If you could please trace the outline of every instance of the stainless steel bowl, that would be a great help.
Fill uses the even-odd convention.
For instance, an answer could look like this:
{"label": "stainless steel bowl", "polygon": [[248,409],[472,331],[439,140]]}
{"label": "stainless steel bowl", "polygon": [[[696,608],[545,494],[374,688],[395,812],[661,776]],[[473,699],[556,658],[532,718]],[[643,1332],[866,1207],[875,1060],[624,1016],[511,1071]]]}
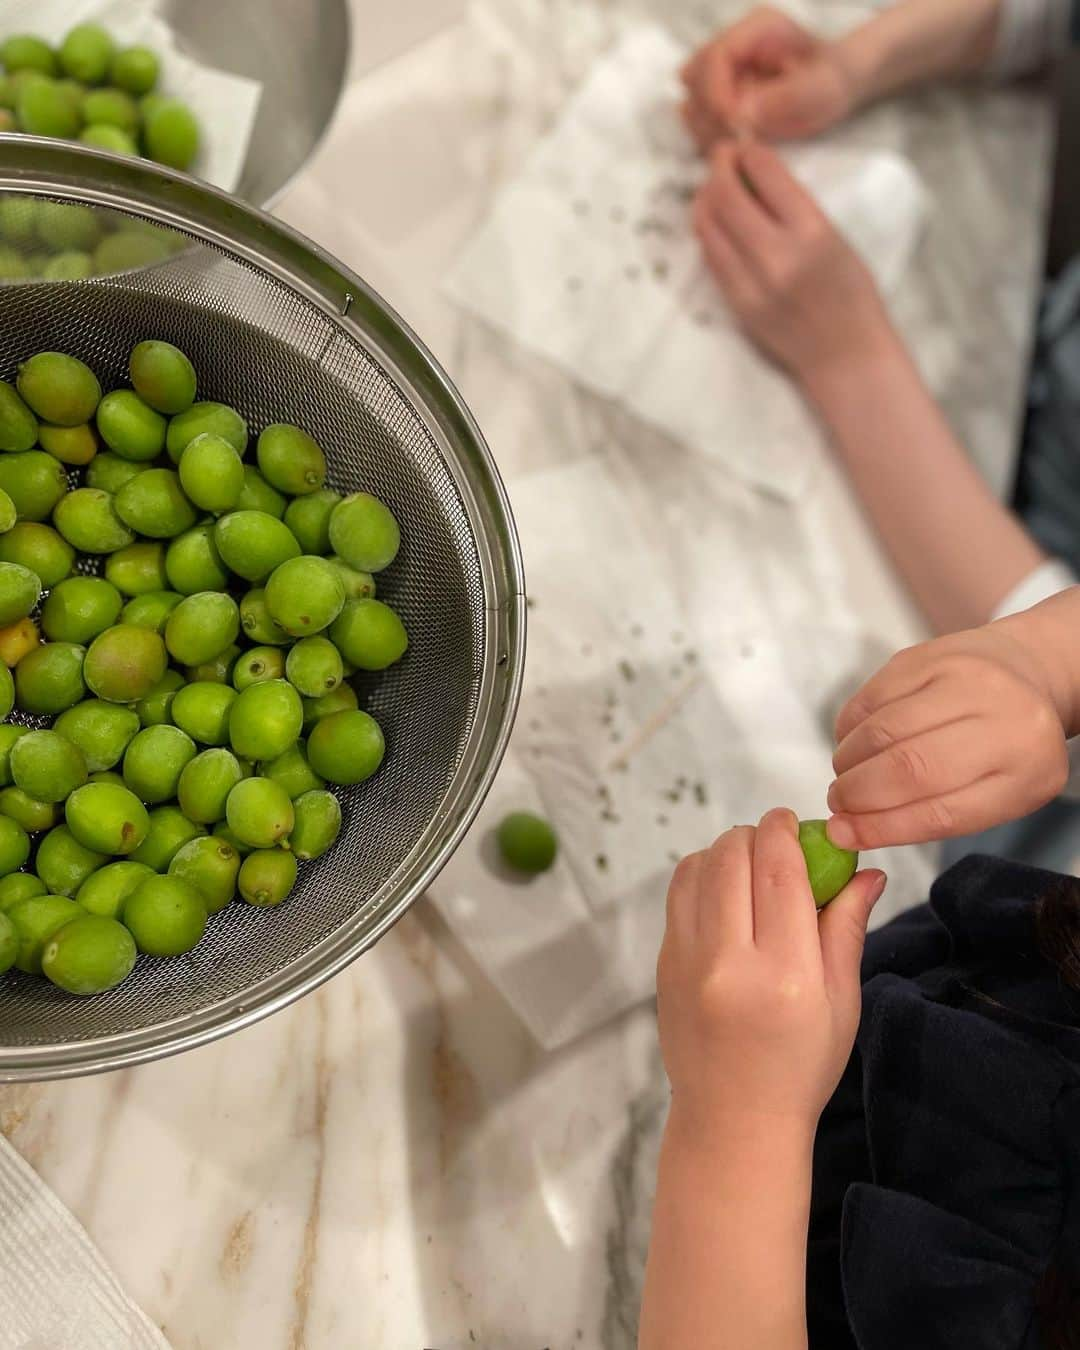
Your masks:
{"label": "stainless steel bowl", "polygon": [[131,345],[149,336],[175,341],[196,363],[201,396],[237,405],[254,431],[275,420],[298,421],[327,451],[331,484],[343,492],[363,487],[386,499],[401,521],[404,543],[399,559],[380,578],[380,592],[399,610],[411,634],[410,653],[400,666],[357,685],[361,701],[384,726],[389,751],[382,771],[367,783],[342,793],[345,829],[331,852],[302,868],[298,886],[285,905],[265,912],[237,902],[212,917],[205,937],[188,956],[166,962],[141,958],[130,979],[109,994],[80,1000],[16,971],[0,979],[0,1080],[65,1076],[128,1065],[185,1049],[244,1026],[303,995],[375,943],[425,889],[461,839],[493,779],[511,730],[523,669],[525,621],[521,556],[506,496],[482,436],[447,377],[409,329],[370,288],[313,244],[271,217],[183,175],[61,142],[0,136],[0,193],[81,204],[135,229],[173,232],[158,260],[126,272],[71,282],[27,280],[0,288],[0,378],[12,379],[17,361],[42,348],[68,351],[91,363],[108,389],[124,382]]}
{"label": "stainless steel bowl", "polygon": [[346,78],[350,38],[347,0],[261,0],[257,3],[225,3],[221,0],[169,0],[161,10],[185,50],[207,64],[261,81],[264,91],[237,195],[268,208],[275,203],[313,154],[332,120]]}

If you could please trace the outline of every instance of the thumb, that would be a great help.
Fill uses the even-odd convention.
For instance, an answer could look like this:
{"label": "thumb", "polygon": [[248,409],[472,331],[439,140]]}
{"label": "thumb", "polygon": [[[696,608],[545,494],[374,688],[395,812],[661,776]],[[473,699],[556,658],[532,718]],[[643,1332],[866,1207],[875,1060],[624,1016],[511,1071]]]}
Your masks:
{"label": "thumb", "polygon": [[825,98],[815,71],[802,67],[795,67],[786,73],[756,86],[745,94],[739,103],[738,112],[740,122],[748,130],[766,139],[791,139],[812,135],[827,125],[828,117]]}
{"label": "thumb", "polygon": [[868,923],[872,910],[884,891],[887,879],[883,871],[867,870],[857,874],[838,896],[822,911],[819,921],[819,933],[826,984],[831,995],[857,995],[860,987],[860,968]]}

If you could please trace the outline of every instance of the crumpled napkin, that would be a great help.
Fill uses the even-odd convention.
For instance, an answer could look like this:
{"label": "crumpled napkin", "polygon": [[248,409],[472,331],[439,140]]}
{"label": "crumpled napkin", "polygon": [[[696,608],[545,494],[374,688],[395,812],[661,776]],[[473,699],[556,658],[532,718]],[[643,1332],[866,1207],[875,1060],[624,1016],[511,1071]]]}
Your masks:
{"label": "crumpled napkin", "polygon": [[89,21],[99,22],[122,45],[142,44],[152,48],[161,60],[160,91],[184,100],[197,113],[203,131],[202,144],[192,172],[211,184],[231,192],[240,180],[256,118],[262,85],[247,78],[203,65],[179,49],[169,24],[157,14],[157,5],[136,0],[5,0],[0,10],[0,39],[17,32],[31,33],[57,44],[74,25]]}
{"label": "crumpled napkin", "polygon": [[6,1140],[0,1137],[0,1344],[7,1350],[170,1350],[165,1337],[127,1297],[81,1225]]}
{"label": "crumpled napkin", "polygon": [[[691,448],[719,459],[748,481],[789,500],[803,493],[824,450],[821,431],[788,379],[755,353],[733,326],[688,225],[688,206],[702,171],[699,158],[679,122],[676,74],[687,53],[664,29],[649,23],[630,29],[595,67],[552,131],[538,143],[519,175],[500,192],[489,218],[465,249],[445,283],[451,298]],[[867,150],[844,144],[842,135],[825,144],[791,147],[785,153],[790,166],[870,265],[886,294],[900,284],[926,212],[926,195],[911,164],[891,150]]]}

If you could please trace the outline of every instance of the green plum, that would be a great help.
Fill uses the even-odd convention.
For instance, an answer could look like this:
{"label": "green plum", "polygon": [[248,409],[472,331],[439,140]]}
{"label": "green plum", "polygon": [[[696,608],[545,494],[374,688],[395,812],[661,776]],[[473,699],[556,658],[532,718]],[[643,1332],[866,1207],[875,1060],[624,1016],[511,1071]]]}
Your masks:
{"label": "green plum", "polygon": [[119,389],[111,392],[101,399],[97,412],[97,429],[105,443],[116,454],[130,461],[144,462],[155,459],[165,447],[166,435],[166,419],[131,390]]}
{"label": "green plum", "polygon": [[855,874],[858,866],[858,853],[839,848],[831,842],[826,831],[826,822],[819,819],[800,821],[798,829],[799,842],[805,859],[811,889],[816,907],[820,909],[836,898]]}
{"label": "green plum", "polygon": [[295,883],[297,872],[297,861],[290,851],[278,848],[254,850],[242,860],[238,878],[238,888],[243,899],[250,904],[261,907],[269,907],[279,904],[287,897]]}
{"label": "green plum", "polygon": [[58,825],[48,832],[39,844],[34,867],[51,894],[73,896],[89,876],[107,861],[106,855],[79,843],[66,825]]}
{"label": "green plum", "polygon": [[54,730],[81,750],[89,772],[95,773],[110,769],[119,762],[129,743],[140,729],[139,719],[135,709],[97,699],[87,699],[62,713],[54,722]]}
{"label": "green plum", "polygon": [[185,767],[197,756],[196,743],[182,730],[174,725],[162,724],[147,727],[138,732],[127,747],[123,763],[123,778],[128,787],[144,802],[158,804],[176,797],[181,775]]}
{"label": "green plum", "polygon": [[286,508],[283,519],[298,541],[305,554],[322,555],[330,553],[329,522],[334,508],[341,500],[341,495],[331,489],[322,488],[294,498]]}
{"label": "green plum", "polygon": [[170,615],[166,625],[164,637],[166,646],[173,659],[186,666],[196,666],[212,659],[234,643],[239,631],[240,619],[237,605],[230,595],[208,590],[185,597]]}
{"label": "green plum", "polygon": [[167,590],[168,584],[165,563],[165,546],[159,541],[139,540],[112,553],[107,559],[105,565],[105,577],[117,590],[130,597]]}
{"label": "green plum", "polygon": [[381,765],[385,750],[383,733],[377,722],[362,710],[350,710],[333,714],[318,721],[308,737],[307,752],[309,761],[315,772],[329,782],[344,785],[360,783],[372,776]]}
{"label": "green plum", "polygon": [[49,640],[81,644],[86,644],[117,621],[123,604],[123,599],[116,587],[107,580],[89,576],[72,576],[61,582],[51,590],[43,606],[41,618],[42,631]]}
{"label": "green plum", "polygon": [[7,626],[29,615],[36,606],[41,594],[42,587],[38,575],[26,567],[14,562],[0,562],[0,625]]}
{"label": "green plum", "polygon": [[282,786],[273,780],[259,776],[240,780],[229,792],[226,805],[226,818],[229,829],[243,842],[257,849],[272,847],[287,838],[295,822],[295,813],[292,801]]}
{"label": "green plum", "polygon": [[400,531],[396,519],[383,502],[367,493],[357,492],[348,496],[335,507],[331,515],[329,528],[330,540],[334,552],[350,566],[360,571],[375,573],[385,569],[394,561],[400,546]]}
{"label": "green plum", "polygon": [[125,523],[140,534],[158,539],[170,539],[182,534],[194,526],[198,518],[196,510],[182,489],[180,478],[176,471],[160,468],[152,468],[140,474],[122,487],[115,497],[116,512]]}
{"label": "green plum", "polygon": [[15,741],[9,756],[10,772],[15,785],[37,801],[49,803],[61,801],[87,781],[88,767],[83,750],[59,731],[42,729],[29,731]]}
{"label": "green plum", "polygon": [[219,554],[229,570],[251,582],[263,581],[283,562],[300,556],[300,547],[295,538],[282,521],[264,512],[240,510],[224,515],[218,520],[214,530],[214,538]]}
{"label": "green plum", "polygon": [[380,671],[399,661],[408,649],[408,635],[399,617],[389,606],[374,598],[349,601],[330,629],[330,637],[346,661],[356,668],[371,671]]}
{"label": "green plum", "polygon": [[222,438],[242,456],[248,443],[248,427],[242,416],[234,409],[221,403],[204,401],[195,403],[185,410],[172,417],[168,425],[166,447],[169,457],[178,464],[187,445],[201,434],[212,434]]}
{"label": "green plum", "polygon": [[136,943],[129,930],[115,919],[93,914],[87,914],[64,925],[52,935],[43,948],[41,960],[42,971],[51,982],[66,992],[76,995],[88,996],[105,992],[119,985],[131,972],[137,959]]}
{"label": "green plum", "polygon": [[508,866],[523,873],[536,874],[548,870],[554,863],[558,849],[558,842],[554,831],[548,822],[535,814],[527,812],[514,812],[504,818],[497,829],[496,838],[501,856]]}
{"label": "green plum", "polygon": [[187,842],[206,833],[203,827],[187,819],[176,805],[164,804],[153,808],[149,812],[149,831],[141,844],[130,856],[132,860],[143,863],[158,873],[165,872],[174,855]]}
{"label": "green plum", "polygon": [[62,537],[78,551],[104,555],[134,543],[135,534],[119,516],[115,507],[120,498],[101,490],[83,487],[68,493],[59,501],[53,513],[54,525]]}
{"label": "green plum", "polygon": [[169,865],[169,875],[177,876],[192,885],[199,893],[209,914],[213,914],[224,908],[235,895],[241,857],[236,848],[224,838],[207,836],[195,839],[184,845],[174,856]]}
{"label": "green plum", "polygon": [[345,604],[345,588],[339,570],[326,560],[312,556],[301,556],[285,560],[275,567],[266,582],[265,597],[268,610],[275,622],[292,636],[304,637],[317,633],[330,626],[339,616]]}
{"label": "green plum", "polygon": [[10,497],[21,520],[44,521],[68,489],[67,475],[62,465],[50,454],[43,450],[28,450],[17,453],[10,453],[0,456],[0,486]]}
{"label": "green plum", "polygon": [[141,951],[151,956],[166,957],[182,955],[194,947],[205,931],[207,910],[199,891],[188,881],[179,876],[159,875],[145,879],[129,896],[124,905],[123,921]]}
{"label": "green plum", "polygon": [[88,422],[93,418],[101,399],[101,388],[96,376],[85,363],[72,356],[57,352],[48,351],[35,354],[19,366],[17,377],[17,388],[21,397],[33,412],[44,421],[63,426],[74,426]]}
{"label": "green plum", "polygon": [[229,737],[232,749],[237,755],[254,761],[275,759],[298,740],[302,727],[303,711],[300,697],[291,685],[281,679],[255,683],[237,694],[229,714]]}
{"label": "green plum", "polygon": [[87,685],[98,697],[113,702],[126,703],[135,702],[145,697],[163,676],[167,662],[165,646],[160,636],[149,629],[128,624],[121,624],[111,627],[94,639],[86,654],[85,677]]}
{"label": "green plum", "polygon": [[266,427],[258,437],[256,453],[259,470],[272,487],[289,496],[298,496],[323,489],[326,479],[326,461],[322,450],[310,435],[292,424],[275,424]]}
{"label": "green plum", "polygon": [[165,566],[170,588],[187,596],[202,591],[222,590],[229,585],[229,574],[218,552],[214,539],[214,525],[206,523],[197,525],[171,541],[166,551]]}
{"label": "green plum", "polygon": [[153,870],[144,864],[127,859],[108,863],[90,875],[80,886],[75,897],[78,904],[88,913],[120,920],[126,899],[141,882],[154,874]]}
{"label": "green plum", "polygon": [[229,726],[232,707],[238,696],[237,691],[226,684],[206,681],[189,684],[177,691],[173,698],[170,711],[173,721],[198,743],[213,746],[225,745],[229,740]]}
{"label": "green plum", "polygon": [[55,715],[79,702],[87,692],[83,674],[86,649],[76,644],[51,642],[31,650],[18,662],[14,677],[16,703],[26,712]]}
{"label": "green plum", "polygon": [[337,839],[341,826],[341,808],[337,798],[333,793],[323,790],[308,790],[293,801],[295,817],[294,825],[289,837],[289,845],[295,857],[301,861],[316,859],[329,850]]}

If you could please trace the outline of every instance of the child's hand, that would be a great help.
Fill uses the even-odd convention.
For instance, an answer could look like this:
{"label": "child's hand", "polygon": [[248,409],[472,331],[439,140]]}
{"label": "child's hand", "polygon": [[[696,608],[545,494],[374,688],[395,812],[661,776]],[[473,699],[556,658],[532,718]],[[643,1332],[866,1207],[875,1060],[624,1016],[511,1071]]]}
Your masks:
{"label": "child's hand", "polygon": [[683,109],[685,121],[704,153],[721,138],[748,133],[770,140],[806,138],[836,124],[849,115],[855,104],[854,80],[843,62],[841,47],[818,38],[774,8],[760,6],[701,48],[684,67],[682,77],[688,93]]}
{"label": "child's hand", "polygon": [[945,637],[899,652],[848,703],[837,718],[834,766],[837,776],[828,793],[830,838],[841,847],[864,849],[962,836],[1026,815],[1056,797],[1067,780],[1069,768],[1062,717],[1043,667],[1025,644],[1012,635],[1012,621],[1007,621]]}
{"label": "child's hand", "polygon": [[658,964],[658,997],[661,1046],[673,1091],[673,1109],[692,1130],[713,1130],[732,1123],[783,1122],[812,1130],[850,1055],[860,1012],[860,963],[867,919],[886,882],[882,872],[860,873],[818,917],[810,891],[794,813],[779,809],[766,815],[757,829],[743,827],[729,831],[709,849],[686,858],[677,869],[668,894],[666,933]]}
{"label": "child's hand", "polygon": [[740,324],[761,349],[801,380],[808,381],[817,373],[874,351],[881,336],[889,334],[889,322],[875,284],[864,264],[774,152],[763,145],[722,145],[713,152],[710,176],[695,199],[693,218],[707,260]]}

